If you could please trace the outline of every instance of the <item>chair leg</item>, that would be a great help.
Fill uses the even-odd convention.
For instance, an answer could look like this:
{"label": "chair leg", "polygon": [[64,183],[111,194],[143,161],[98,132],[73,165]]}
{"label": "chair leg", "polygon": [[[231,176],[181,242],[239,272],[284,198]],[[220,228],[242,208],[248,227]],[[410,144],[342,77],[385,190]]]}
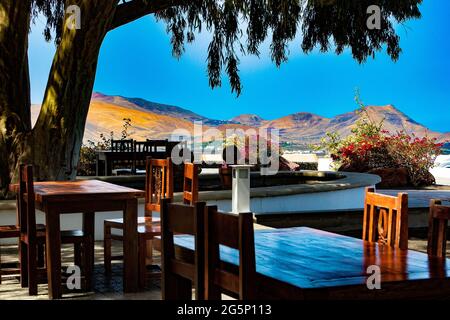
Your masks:
{"label": "chair leg", "polygon": [[84,239],[82,247],[82,251],[84,256],[83,265],[84,263],[84,272],[86,288],[87,291],[91,291],[92,287],[92,282],[94,262],[95,248],[95,212],[84,212],[83,215],[83,225]]}
{"label": "chair leg", "polygon": [[153,241],[151,240],[147,240],[146,243],[146,258],[148,258],[150,262],[150,264],[153,264]]}
{"label": "chair leg", "polygon": [[82,247],[81,243],[75,243],[74,246],[74,264],[79,267],[82,271],[83,273],[84,269],[84,265],[82,262]]}
{"label": "chair leg", "polygon": [[2,277],[1,262],[1,245],[0,247],[0,284],[2,284]]}
{"label": "chair leg", "polygon": [[43,243],[39,243],[37,247],[37,266],[40,268],[44,268],[45,266],[45,248]]}
{"label": "chair leg", "polygon": [[145,290],[146,280],[146,275],[147,271],[146,266],[147,246],[147,241],[143,238],[139,238],[139,244],[138,242],[139,250],[139,255],[138,253],[139,259],[139,286],[141,290]]}
{"label": "chair leg", "polygon": [[109,226],[105,221],[104,228],[104,261],[105,275],[110,276],[112,271],[111,268],[111,247],[112,243],[111,234],[111,226]]}
{"label": "chair leg", "polygon": [[37,249],[37,245],[35,244],[29,244],[28,247],[28,281],[29,295],[37,295],[38,293],[38,287],[37,266],[37,257],[36,253]]}
{"label": "chair leg", "polygon": [[20,262],[20,277],[21,287],[23,288],[28,287],[29,282],[28,279],[28,251],[27,249],[28,245],[20,240],[19,244],[20,256],[19,254]]}

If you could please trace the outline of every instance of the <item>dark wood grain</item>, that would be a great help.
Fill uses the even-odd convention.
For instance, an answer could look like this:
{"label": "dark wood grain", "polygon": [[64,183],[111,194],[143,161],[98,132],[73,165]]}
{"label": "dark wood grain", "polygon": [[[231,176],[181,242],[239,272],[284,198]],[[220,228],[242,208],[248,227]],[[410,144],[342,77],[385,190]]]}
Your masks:
{"label": "dark wood grain", "polygon": [[365,195],[363,227],[363,233],[362,238],[367,241],[374,242],[404,249],[408,249],[408,195],[404,193],[399,193],[396,197],[375,193],[375,188],[367,188]]}
{"label": "dark wood grain", "polygon": [[[386,246],[371,242],[318,230],[303,227],[297,228],[255,231],[256,270],[256,294],[258,298],[265,299],[391,299],[416,298],[435,298],[450,297],[450,260],[442,258],[433,258],[423,253]],[[222,263],[231,270],[236,270],[239,263],[238,251],[225,246],[220,246],[220,255]],[[372,265],[380,266],[381,273],[381,290],[369,290],[366,283],[369,276],[366,269]],[[175,236],[175,242],[182,254],[187,255],[193,250],[193,239],[187,236]]]}
{"label": "dark wood grain", "polygon": [[[160,222],[158,218],[153,218],[153,212],[160,212],[160,200],[163,198],[173,198],[173,166],[170,158],[164,159],[154,159],[149,156],[146,160],[146,175],[145,202],[144,206],[145,216],[142,220],[136,217],[136,227],[138,235],[139,286],[143,290],[144,289],[147,276],[147,260],[152,264],[153,248],[152,241],[153,237],[161,234]],[[113,232],[113,230],[124,230],[124,219],[116,219],[104,221],[104,257],[105,273],[109,276],[111,272],[111,261],[121,259],[121,256],[112,257],[111,252],[111,248],[112,240],[124,241],[124,236]],[[152,275],[156,275],[155,271]]]}
{"label": "dark wood grain", "polygon": [[[205,218],[205,250],[206,254],[205,263],[205,281],[206,285],[205,294],[206,299],[211,300],[215,300],[220,299],[222,292],[229,293],[236,296],[242,300],[256,299],[255,276],[256,278],[254,237],[253,224],[253,213],[243,213],[235,214],[219,212],[216,206],[209,206],[207,214]],[[219,246],[225,246],[231,249],[235,249],[239,259],[236,264],[238,267],[234,270],[223,266],[221,262],[222,256],[222,252]]]}
{"label": "dark wood grain", "polygon": [[[96,180],[83,180],[81,181],[69,181],[63,182],[55,181],[34,183],[34,201],[37,209],[44,211],[46,218],[46,228],[47,266],[49,286],[49,297],[55,299],[61,298],[61,254],[60,250],[61,242],[67,243],[70,239],[76,239],[75,234],[66,239],[66,234],[60,231],[60,214],[83,213],[83,230],[82,237],[88,242],[81,246],[87,249],[83,256],[88,264],[83,268],[87,271],[86,286],[91,286],[89,277],[92,272],[93,255],[94,219],[95,212],[114,211],[122,211],[126,227],[124,234],[124,263],[127,267],[124,273],[124,292],[136,292],[138,287],[137,244],[137,197],[145,195],[143,191],[119,186]],[[22,241],[20,253],[22,264],[30,263],[27,253],[27,241]],[[10,190],[18,192],[20,185],[11,185]],[[19,201],[19,209],[24,208],[28,203]],[[24,279],[23,285],[27,285],[29,274]],[[17,199],[25,199],[20,195]],[[29,197],[27,192],[22,195]]]}
{"label": "dark wood grain", "polygon": [[445,257],[446,253],[447,232],[448,228],[448,222],[450,219],[450,206],[444,206],[440,200],[431,200],[430,206],[429,217],[428,240],[427,251],[430,256]]}
{"label": "dark wood grain", "polygon": [[[129,199],[137,197],[143,197],[145,193],[141,190],[133,189],[116,185],[110,183],[97,180],[79,180],[75,181],[59,181],[37,182],[34,183],[35,202],[44,203],[47,201],[58,202],[72,202],[76,200],[83,201],[94,199],[111,201]],[[19,193],[19,184],[13,184],[10,189],[14,192]]]}
{"label": "dark wood grain", "polygon": [[[204,220],[206,204],[202,202],[198,202],[193,205],[177,204],[170,203],[170,199],[163,199],[161,204],[162,208],[161,212],[162,242],[161,250],[162,260],[162,299],[167,300],[192,300],[192,284],[195,288],[195,296],[197,300],[204,300],[204,259],[205,255],[204,238]],[[176,233],[188,234],[194,236],[195,247],[193,260],[186,260],[175,256],[174,237]]]}
{"label": "dark wood grain", "polygon": [[183,203],[192,205],[198,201],[198,176],[200,167],[196,164],[192,163],[184,163],[184,172],[183,195]]}

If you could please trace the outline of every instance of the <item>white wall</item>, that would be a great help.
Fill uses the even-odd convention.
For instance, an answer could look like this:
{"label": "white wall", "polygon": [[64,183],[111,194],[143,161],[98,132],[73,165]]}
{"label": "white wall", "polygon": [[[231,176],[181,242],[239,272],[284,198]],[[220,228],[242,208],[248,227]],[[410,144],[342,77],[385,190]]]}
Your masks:
{"label": "white wall", "polygon": [[[349,209],[358,209],[363,208],[365,187],[352,189],[340,190],[327,192],[307,193],[274,197],[256,198],[252,198],[250,205],[251,211],[257,214],[272,213],[280,213],[306,211],[315,211]],[[101,213],[96,213],[95,224],[95,236],[96,240],[103,240],[103,220],[108,219],[122,218],[122,212],[103,212]],[[77,229],[81,228],[81,214],[64,214],[61,219],[61,229]],[[15,218],[16,214],[14,210],[0,210],[0,225],[15,224]],[[222,200],[208,201],[208,205],[217,205],[221,211],[231,211],[231,199],[229,200]],[[44,217],[43,213],[38,212],[37,219],[37,223],[44,223]],[[141,202],[138,207],[140,217],[144,215],[144,206]],[[16,240],[0,240],[0,243],[14,243]]]}
{"label": "white wall", "polygon": [[[258,198],[252,198],[250,206],[252,212],[257,214],[272,213],[281,213],[307,211],[342,210],[343,209],[361,209],[364,205],[364,201],[365,188],[358,188],[326,192],[308,193],[298,194],[285,196]],[[219,210],[226,211],[231,211],[231,200],[217,200],[215,201],[208,201],[208,204],[218,206]]]}
{"label": "white wall", "polygon": [[[101,212],[95,214],[95,236],[96,240],[103,240],[103,223],[105,219],[111,219],[122,218],[122,212]],[[65,214],[61,216],[61,230],[77,229],[81,229],[82,225],[82,214]],[[11,210],[0,210],[0,225],[15,224],[16,219],[16,215],[15,211]],[[43,213],[38,211],[37,216],[37,223],[45,223],[45,218]],[[144,204],[139,204],[138,208],[138,212],[139,216],[144,216]],[[1,244],[6,243],[14,243],[18,241],[12,239],[2,239],[0,242]],[[154,216],[158,216],[157,212]]]}

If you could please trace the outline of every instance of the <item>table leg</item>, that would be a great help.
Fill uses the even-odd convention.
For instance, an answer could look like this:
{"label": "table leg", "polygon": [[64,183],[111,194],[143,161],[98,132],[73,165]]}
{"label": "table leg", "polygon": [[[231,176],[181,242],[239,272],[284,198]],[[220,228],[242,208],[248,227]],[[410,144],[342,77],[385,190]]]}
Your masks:
{"label": "table leg", "polygon": [[105,160],[105,176],[111,176],[112,174],[112,163],[109,157],[106,157]]}
{"label": "table leg", "polygon": [[95,212],[84,212],[83,215],[83,229],[84,235],[88,237],[87,241],[86,246],[83,250],[85,255],[84,260],[85,265],[84,268],[86,283],[86,290],[92,290],[92,280],[94,263],[95,229]]}
{"label": "table leg", "polygon": [[137,199],[131,199],[126,201],[126,205],[123,213],[124,227],[123,231],[124,271],[124,292],[137,292],[138,288],[138,245],[137,222]]}
{"label": "table leg", "polygon": [[99,174],[99,160],[100,162],[99,156],[100,155],[96,154],[96,175],[98,178]]}
{"label": "table leg", "polygon": [[104,173],[103,171],[104,176],[108,176],[108,162],[106,157],[104,160]]}
{"label": "table leg", "polygon": [[60,222],[60,215],[54,208],[46,210],[46,242],[47,264],[48,288],[49,299],[58,299],[62,297],[61,288],[61,245]]}

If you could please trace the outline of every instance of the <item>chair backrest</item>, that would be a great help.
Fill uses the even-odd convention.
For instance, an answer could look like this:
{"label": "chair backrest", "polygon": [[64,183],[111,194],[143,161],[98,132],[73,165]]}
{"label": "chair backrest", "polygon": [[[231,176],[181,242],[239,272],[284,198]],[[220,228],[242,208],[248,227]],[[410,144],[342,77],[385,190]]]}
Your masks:
{"label": "chair backrest", "polygon": [[401,249],[408,249],[408,195],[400,192],[397,197],[375,193],[374,188],[367,188],[365,196],[363,228],[363,240],[371,242],[376,242],[393,247],[397,247]]}
{"label": "chair backrest", "polygon": [[192,163],[184,163],[184,171],[183,194],[183,203],[192,205],[198,201],[198,177],[199,165]]}
{"label": "chair backrest", "polygon": [[163,159],[164,159],[171,156],[170,153],[167,152],[168,148],[168,140],[151,140],[147,139],[146,143],[147,149],[147,151],[152,158]]}
{"label": "chair backrest", "polygon": [[111,143],[111,151],[116,152],[133,152],[134,150],[134,140],[130,139],[128,140],[112,140]]}
{"label": "chair backrest", "polygon": [[[172,203],[170,199],[161,199],[161,234],[162,244],[161,248],[162,262],[162,296],[164,300],[179,299],[189,299],[192,297],[191,284],[185,297],[176,295],[181,290],[177,290],[178,277],[190,280],[194,284],[196,300],[204,300],[204,252],[205,248],[204,237],[204,220],[206,205],[204,202],[198,202],[193,205],[178,204]],[[195,250],[193,262],[179,257],[176,257],[175,253],[174,234],[190,235],[194,237]]]}
{"label": "chair backrest", "polygon": [[[205,252],[206,256],[205,261],[206,274],[205,281],[205,297],[209,300],[219,300],[222,292],[233,295],[237,295],[240,300],[256,299],[256,289],[255,287],[256,267],[253,220],[253,213],[245,213],[235,214],[219,212],[216,206],[209,206],[205,221],[205,244],[206,248]],[[235,249],[239,252],[239,266],[236,268],[230,268],[221,263],[220,254],[220,245]]]}
{"label": "chair backrest", "polygon": [[27,234],[30,244],[36,237],[36,224],[35,201],[34,187],[33,176],[33,165],[27,165],[21,164],[19,170],[19,199],[18,204],[20,232],[23,234]]}
{"label": "chair backrest", "polygon": [[173,168],[171,158],[163,159],[155,159],[148,157],[146,161],[146,179],[145,202],[145,215],[151,217],[153,211],[160,212],[160,200],[163,198],[173,198]]}
{"label": "chair backrest", "polygon": [[450,206],[444,206],[440,200],[431,200],[430,207],[429,216],[428,239],[428,244],[427,251],[430,256],[441,257],[446,257],[446,248],[447,234],[448,222],[450,219]]}

